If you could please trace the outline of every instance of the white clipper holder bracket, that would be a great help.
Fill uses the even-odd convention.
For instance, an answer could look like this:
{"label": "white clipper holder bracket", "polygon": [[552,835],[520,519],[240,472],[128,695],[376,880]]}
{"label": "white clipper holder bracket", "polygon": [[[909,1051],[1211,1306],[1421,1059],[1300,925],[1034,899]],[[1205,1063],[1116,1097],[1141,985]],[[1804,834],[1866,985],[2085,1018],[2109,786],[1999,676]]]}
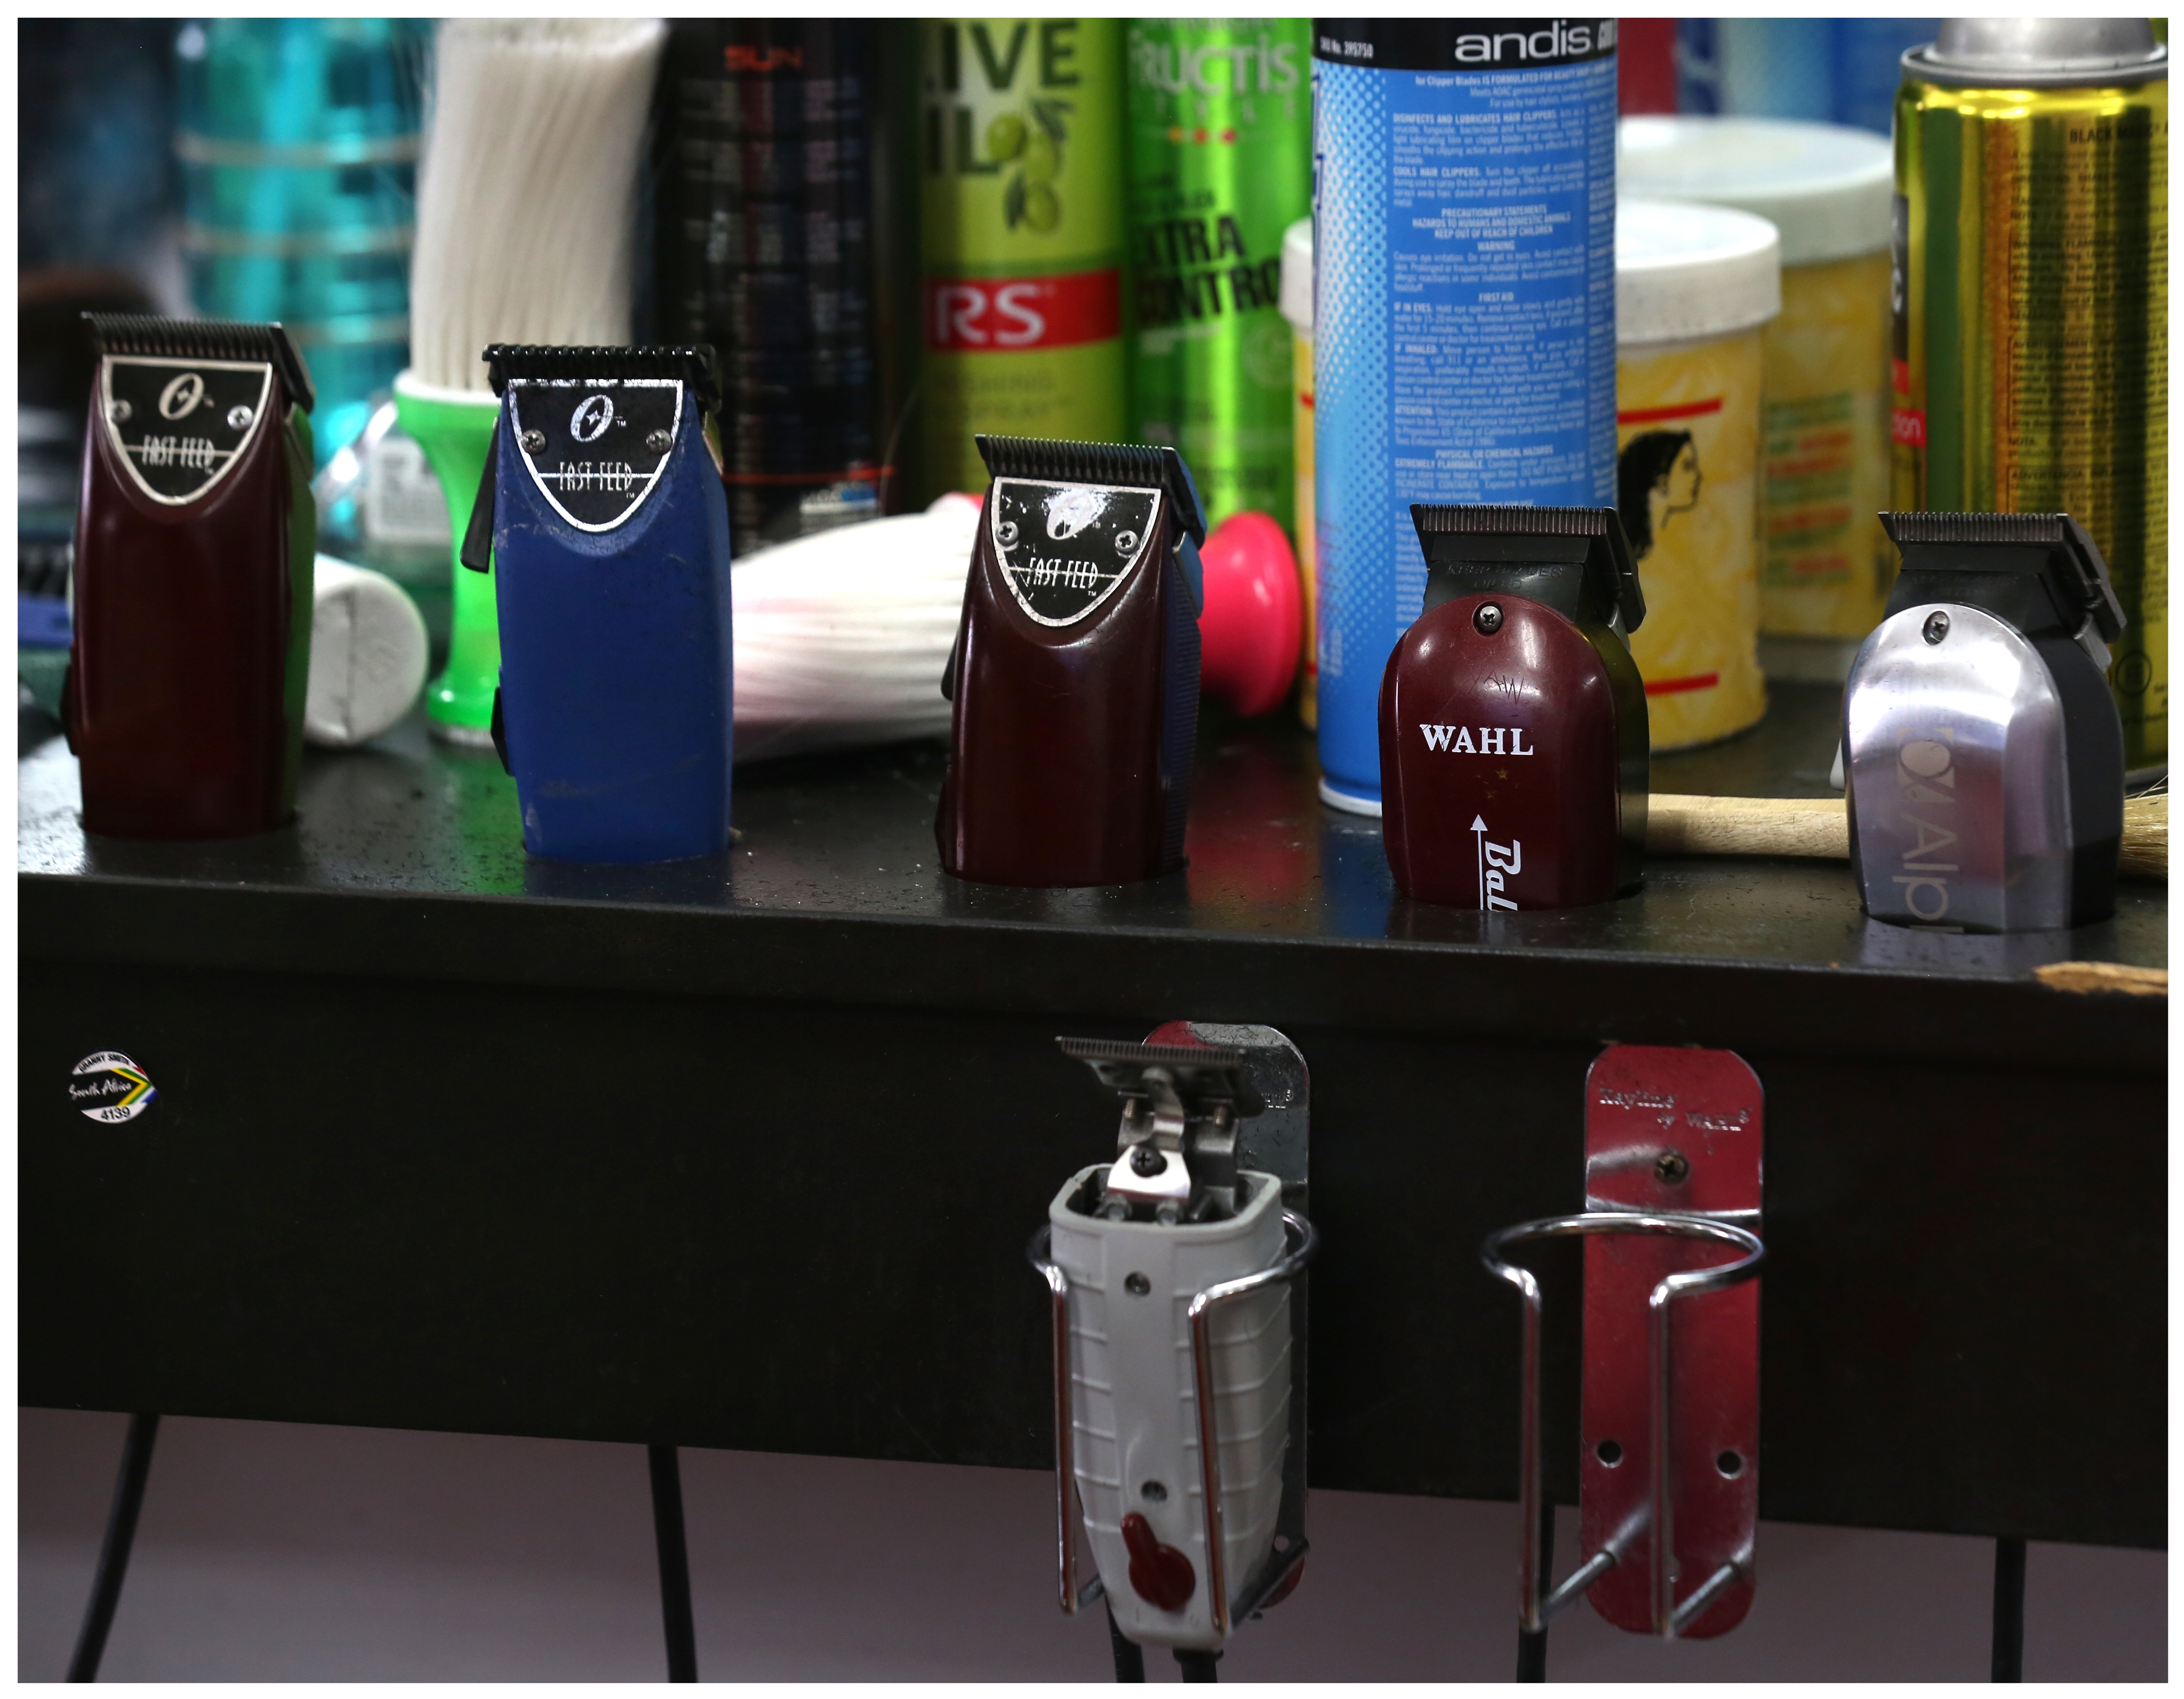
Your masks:
{"label": "white clipper holder bracket", "polygon": [[1173,1022],[1158,1028],[1145,1044],[1058,1039],[1125,1099],[1116,1161],[1083,1169],[1061,1189],[1028,1253],[1052,1294],[1059,1604],[1069,1614],[1106,1596],[1120,1633],[1133,1641],[1190,1651],[1217,1651],[1239,1624],[1287,1595],[1305,1556],[1306,1334],[1301,1275],[1317,1245],[1308,1210],[1308,1072],[1295,1046],[1273,1028]]}
{"label": "white clipper holder bracket", "polygon": [[[1581,1214],[1526,1222],[1489,1235],[1480,1251],[1486,1269],[1517,1287],[1524,1301],[1520,1373],[1520,1623],[1532,1635],[1582,1594],[1614,1626],[1664,1638],[1709,1638],[1732,1629],[1748,1611],[1753,1591],[1758,1490],[1758,1292],[1763,1095],[1757,1076],[1732,1052],[1615,1044],[1595,1060],[1586,1083],[1586,1210]],[[1585,1235],[1580,1473],[1581,1563],[1551,1592],[1540,1565],[1542,1485],[1540,1374],[1542,1297],[1536,1277],[1502,1256],[1514,1244]]]}

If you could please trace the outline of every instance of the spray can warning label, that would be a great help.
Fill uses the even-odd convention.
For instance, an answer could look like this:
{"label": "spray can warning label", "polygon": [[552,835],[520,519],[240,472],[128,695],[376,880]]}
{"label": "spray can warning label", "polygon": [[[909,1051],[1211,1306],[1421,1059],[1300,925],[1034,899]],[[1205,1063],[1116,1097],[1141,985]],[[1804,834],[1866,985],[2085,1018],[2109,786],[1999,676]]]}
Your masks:
{"label": "spray can warning label", "polygon": [[922,21],[923,336],[928,482],[932,491],[983,489],[989,478],[972,438],[978,433],[1118,441],[1128,432],[1123,319],[1122,28],[1117,19],[1048,18]]}
{"label": "spray can warning label", "polygon": [[1615,20],[1316,20],[1314,39],[1317,301],[1314,323],[1319,655],[1319,737],[1323,798],[1339,805],[1376,811],[1379,797],[1379,694],[1387,656],[1421,609],[1426,571],[1409,512],[1413,502],[1607,506],[1614,501],[1616,382],[1613,253],[1616,93]]}
{"label": "spray can warning label", "polygon": [[1279,311],[1281,244],[1288,226],[1310,211],[1311,150],[1309,25],[1301,19],[1139,19],[1128,25],[1130,252],[1133,267],[1132,391],[1137,434],[1148,443],[1178,445],[1193,471],[1211,525],[1245,509],[1267,513],[1287,527],[1293,521],[1290,333]]}

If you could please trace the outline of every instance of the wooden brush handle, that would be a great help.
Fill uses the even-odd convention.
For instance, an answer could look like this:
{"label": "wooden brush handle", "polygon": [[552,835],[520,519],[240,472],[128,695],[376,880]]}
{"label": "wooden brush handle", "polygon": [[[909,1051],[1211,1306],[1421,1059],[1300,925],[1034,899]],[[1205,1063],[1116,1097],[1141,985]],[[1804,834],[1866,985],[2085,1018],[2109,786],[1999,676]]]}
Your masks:
{"label": "wooden brush handle", "polygon": [[[1646,850],[1655,855],[1780,855],[1847,860],[1848,853],[1847,811],[1842,799],[1758,799],[1653,794],[1648,804]],[[2167,872],[2167,796],[2164,794],[2126,799],[2120,870],[2124,876],[2165,881]]]}

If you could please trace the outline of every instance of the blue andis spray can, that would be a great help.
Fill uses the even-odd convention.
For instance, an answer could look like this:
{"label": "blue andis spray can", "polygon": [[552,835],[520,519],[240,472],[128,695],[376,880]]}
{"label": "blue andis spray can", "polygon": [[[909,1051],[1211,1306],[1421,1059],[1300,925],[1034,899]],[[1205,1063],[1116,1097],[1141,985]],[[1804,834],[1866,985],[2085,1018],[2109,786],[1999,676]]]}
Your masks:
{"label": "blue andis spray can", "polygon": [[503,656],[493,722],[495,745],[516,783],[526,849],[541,858],[637,864],[718,853],[728,843],[733,734],[729,528],[715,425],[720,393],[710,348],[541,348],[494,345],[483,354],[502,409],[461,557],[465,566],[494,572]]}
{"label": "blue andis spray can", "polygon": [[1379,813],[1379,694],[1389,653],[1421,612],[1427,571],[1411,516],[1412,503],[1600,507],[1615,501],[1614,194],[1617,97],[1613,19],[1317,20],[1314,32],[1316,477],[1321,795],[1334,806]]}

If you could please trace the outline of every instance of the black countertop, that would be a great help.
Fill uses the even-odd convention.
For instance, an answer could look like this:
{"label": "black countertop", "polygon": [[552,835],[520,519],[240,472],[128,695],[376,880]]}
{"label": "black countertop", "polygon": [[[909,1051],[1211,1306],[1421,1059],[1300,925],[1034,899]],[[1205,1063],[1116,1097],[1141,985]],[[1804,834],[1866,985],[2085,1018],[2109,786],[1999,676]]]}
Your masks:
{"label": "black countertop", "polygon": [[[295,825],[255,839],[170,845],[89,838],[81,830],[75,761],[58,738],[32,747],[19,762],[19,880],[26,953],[295,972],[407,972],[464,979],[951,1006],[1134,1010],[1162,1000],[1211,1018],[1367,1020],[1402,1029],[1540,1030],[1674,1040],[1782,1043],[2007,1056],[2020,1039],[1992,1023],[2016,1006],[2087,1064],[2159,1057],[2162,1000],[2074,996],[2041,987],[2030,970],[2058,959],[2166,966],[2166,887],[2127,883],[2114,921],[2071,933],[1981,938],[1913,933],[1864,918],[1846,863],[1786,859],[1655,859],[1638,895],[1589,909],[1488,916],[1411,904],[1394,892],[1375,822],[1322,805],[1310,740],[1285,714],[1240,723],[1214,709],[1204,726],[1186,872],[1136,885],[1047,892],[969,884],[939,871],[931,825],[945,752],[931,743],[755,765],[737,773],[738,844],[723,857],[636,868],[543,863],[521,850],[513,783],[493,757],[436,744],[416,714],[365,749],[307,755]],[[1757,731],[1709,749],[1655,759],[1658,793],[1825,795],[1838,692],[1789,686]]]}

